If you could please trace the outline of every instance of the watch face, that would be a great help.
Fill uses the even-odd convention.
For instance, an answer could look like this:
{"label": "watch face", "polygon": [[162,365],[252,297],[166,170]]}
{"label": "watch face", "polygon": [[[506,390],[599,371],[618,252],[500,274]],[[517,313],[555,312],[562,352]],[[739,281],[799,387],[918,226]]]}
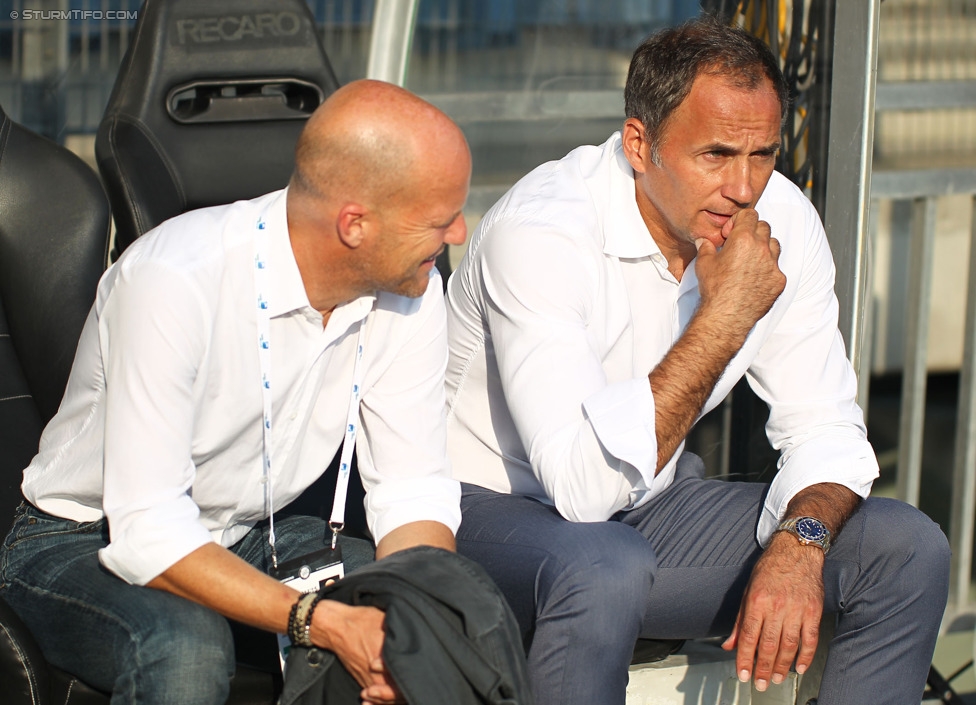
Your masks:
{"label": "watch face", "polygon": [[808,517],[804,517],[797,522],[795,527],[798,535],[803,539],[807,541],[818,542],[823,541],[827,535],[827,531],[824,525],[818,520]]}

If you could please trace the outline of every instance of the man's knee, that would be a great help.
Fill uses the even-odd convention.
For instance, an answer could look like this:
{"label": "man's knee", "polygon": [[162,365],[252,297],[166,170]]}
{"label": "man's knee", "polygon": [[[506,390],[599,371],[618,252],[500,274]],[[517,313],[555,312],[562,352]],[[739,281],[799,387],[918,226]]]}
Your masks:
{"label": "man's knee", "polygon": [[905,589],[916,595],[927,594],[944,601],[948,585],[950,550],[946,536],[939,526],[919,510],[903,502],[884,498],[869,498],[860,509],[865,512],[864,529],[860,551],[863,559],[878,579],[885,579],[890,589]]}
{"label": "man's knee", "polygon": [[210,610],[198,605],[191,605],[187,608],[159,615],[154,628],[150,633],[133,637],[130,644],[121,648],[130,650],[116,689],[137,694],[136,700],[164,704],[190,703],[197,705],[225,702],[229,692],[229,684],[235,670],[235,654],[232,636],[227,620]]}
{"label": "man's knee", "polygon": [[656,567],[655,554],[645,538],[631,527],[613,521],[597,523],[572,525],[568,540],[559,547],[553,547],[553,552],[543,567],[539,581],[540,617],[563,616],[577,618],[588,639],[598,638],[599,633],[605,633],[608,639],[620,638],[624,633],[639,630]]}

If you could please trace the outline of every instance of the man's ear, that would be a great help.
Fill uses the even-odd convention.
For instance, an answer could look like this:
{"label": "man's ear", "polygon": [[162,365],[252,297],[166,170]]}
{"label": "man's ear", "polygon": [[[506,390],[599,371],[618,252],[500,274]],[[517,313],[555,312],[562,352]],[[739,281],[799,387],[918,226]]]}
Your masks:
{"label": "man's ear", "polygon": [[348,247],[352,249],[358,248],[366,238],[366,231],[369,226],[366,208],[360,204],[354,203],[347,203],[340,208],[337,215],[337,231],[340,241]]}
{"label": "man's ear", "polygon": [[636,173],[646,173],[651,165],[651,145],[647,142],[645,129],[640,120],[632,117],[625,120],[621,133],[623,154]]}

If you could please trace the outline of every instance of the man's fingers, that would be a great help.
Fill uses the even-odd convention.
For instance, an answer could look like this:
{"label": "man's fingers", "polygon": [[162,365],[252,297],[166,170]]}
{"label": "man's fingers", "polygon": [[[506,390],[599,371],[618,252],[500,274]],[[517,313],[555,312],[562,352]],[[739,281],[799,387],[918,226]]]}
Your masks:
{"label": "man's fingers", "polygon": [[777,263],[780,256],[781,250],[781,246],[779,242],[776,238],[770,237],[769,241],[769,245],[770,251]]}
{"label": "man's fingers", "polygon": [[771,236],[771,229],[768,222],[759,219],[758,212],[753,209],[744,209],[733,214],[723,225],[722,234],[725,239],[752,236],[761,240],[769,240]]}
{"label": "man's fingers", "polygon": [[770,679],[773,684],[780,684],[785,680],[800,646],[800,629],[797,625],[784,628],[781,634],[778,652],[772,666],[772,671]]}
{"label": "man's fingers", "polygon": [[392,680],[381,657],[372,660],[369,665],[372,682],[368,687],[363,690],[361,696],[364,701],[381,705],[392,703],[402,703],[403,699]]}
{"label": "man's fingers", "polygon": [[736,673],[740,681],[745,682],[751,679],[753,672],[753,667],[757,659],[757,651],[763,628],[762,621],[748,615],[741,616],[737,631]]}
{"label": "man's fingers", "polygon": [[737,211],[727,220],[725,222],[722,227],[721,232],[723,239],[726,240],[730,237],[738,222],[746,216],[742,215],[743,211]]}
{"label": "man's fingers", "polygon": [[755,655],[755,667],[753,675],[756,689],[761,692],[765,691],[770,681],[774,671],[774,667],[781,651],[783,628],[782,622],[766,620],[763,624]]}
{"label": "man's fingers", "polygon": [[755,209],[743,209],[734,213],[723,226],[723,234],[727,237],[735,230],[743,230],[754,231],[759,220],[758,213]]}
{"label": "man's fingers", "polygon": [[382,685],[372,685],[361,691],[360,696],[363,702],[378,705],[393,705],[396,703],[403,701],[398,699],[398,695],[390,686]]}
{"label": "man's fingers", "polygon": [[725,651],[731,651],[736,648],[738,637],[738,629],[739,619],[737,618],[732,631],[728,638],[720,645]]}
{"label": "man's fingers", "polygon": [[[736,664],[736,674],[741,682],[753,680],[757,691],[764,692],[770,684],[779,684],[784,682],[794,662],[798,673],[806,672],[813,660],[819,637],[819,616],[813,609],[798,613],[784,612],[786,619],[780,619],[778,611],[763,610],[758,603],[745,602],[732,634],[723,644],[723,648],[737,647]],[[791,615],[796,614],[795,620]]]}
{"label": "man's fingers", "polygon": [[802,674],[808,669],[814,658],[819,639],[820,623],[818,619],[805,625],[801,632],[801,643],[799,651],[796,658],[796,669],[797,673]]}

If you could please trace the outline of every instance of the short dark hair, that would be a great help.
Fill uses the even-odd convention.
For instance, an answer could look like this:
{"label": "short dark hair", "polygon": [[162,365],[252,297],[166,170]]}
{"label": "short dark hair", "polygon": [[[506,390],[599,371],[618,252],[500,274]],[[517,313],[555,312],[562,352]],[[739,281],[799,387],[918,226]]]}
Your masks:
{"label": "short dark hair", "polygon": [[624,94],[626,118],[635,118],[643,124],[647,139],[652,145],[652,155],[657,161],[657,150],[668,119],[688,95],[696,78],[702,74],[713,74],[727,77],[730,82],[745,89],[756,89],[765,79],[770,82],[781,104],[781,122],[785,119],[789,105],[789,89],[775,56],[763,41],[739,28],[724,24],[706,14],[674,27],[667,28],[649,36],[635,51],[630,65]]}

